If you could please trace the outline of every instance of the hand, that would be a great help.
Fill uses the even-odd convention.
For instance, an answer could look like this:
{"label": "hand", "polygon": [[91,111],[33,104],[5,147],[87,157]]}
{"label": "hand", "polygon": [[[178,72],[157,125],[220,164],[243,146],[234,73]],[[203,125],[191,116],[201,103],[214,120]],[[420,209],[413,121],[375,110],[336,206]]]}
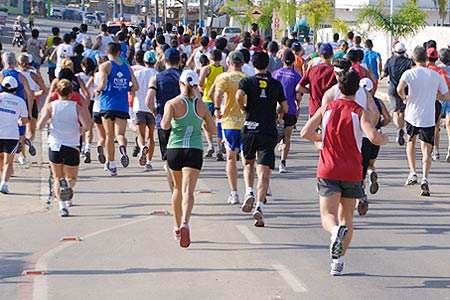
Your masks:
{"label": "hand", "polygon": [[101,90],[95,90],[94,94],[97,96],[100,96],[102,92]]}
{"label": "hand", "polygon": [[221,119],[222,117],[220,110],[216,109],[214,112],[214,116],[218,119]]}
{"label": "hand", "polygon": [[381,136],[381,145],[386,145],[389,141],[389,137],[386,133],[382,133]]}

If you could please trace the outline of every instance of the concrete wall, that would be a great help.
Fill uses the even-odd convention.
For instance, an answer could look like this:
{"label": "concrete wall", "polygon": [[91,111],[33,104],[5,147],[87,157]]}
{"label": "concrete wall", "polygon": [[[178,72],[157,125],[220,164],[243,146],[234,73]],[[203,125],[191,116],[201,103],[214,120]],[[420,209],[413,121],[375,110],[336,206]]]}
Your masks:
{"label": "concrete wall", "polygon": [[[409,53],[418,45],[421,45],[425,42],[431,39],[436,40],[439,49],[449,46],[450,40],[450,27],[440,27],[428,26],[413,36],[408,38],[402,38],[399,40],[406,45]],[[380,53],[385,61],[390,54],[389,43],[389,35],[383,32],[371,31],[367,31],[359,33],[355,30],[355,34],[360,34],[363,38],[363,40],[369,38],[373,40],[374,44],[374,50]],[[326,28],[318,31],[318,42],[327,41],[332,41],[333,30],[330,28]]]}

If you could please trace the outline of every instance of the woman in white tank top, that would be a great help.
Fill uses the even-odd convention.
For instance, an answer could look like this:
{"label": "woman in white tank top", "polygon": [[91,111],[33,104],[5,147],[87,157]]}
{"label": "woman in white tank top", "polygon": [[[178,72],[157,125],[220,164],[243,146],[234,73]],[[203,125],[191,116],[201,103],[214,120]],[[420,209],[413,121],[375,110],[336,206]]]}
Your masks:
{"label": "woman in white tank top", "polygon": [[38,126],[41,130],[49,121],[50,133],[48,138],[49,148],[49,157],[50,165],[54,180],[54,194],[59,201],[59,209],[61,217],[65,217],[69,215],[68,207],[70,206],[73,195],[73,191],[77,178],[80,160],[79,153],[79,142],[81,131],[89,128],[90,124],[89,116],[85,112],[76,102],[69,100],[69,97],[72,92],[72,86],[70,81],[63,79],[57,83],[56,88],[60,98],[54,101],[46,103],[42,111],[43,112],[38,122]]}

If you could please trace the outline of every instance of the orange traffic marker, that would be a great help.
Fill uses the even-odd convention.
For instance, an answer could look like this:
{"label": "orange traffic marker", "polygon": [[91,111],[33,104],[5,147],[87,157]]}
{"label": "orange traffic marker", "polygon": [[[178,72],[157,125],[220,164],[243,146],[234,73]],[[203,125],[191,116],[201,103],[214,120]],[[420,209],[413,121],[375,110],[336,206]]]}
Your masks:
{"label": "orange traffic marker", "polygon": [[66,236],[60,239],[62,240],[59,241],[82,241],[82,238],[78,236]]}
{"label": "orange traffic marker", "polygon": [[44,275],[48,272],[41,270],[25,270],[22,272],[22,276],[33,276]]}
{"label": "orange traffic marker", "polygon": [[157,209],[155,210],[151,210],[153,211],[149,214],[152,215],[163,216],[167,216],[171,213],[166,210],[161,209]]}

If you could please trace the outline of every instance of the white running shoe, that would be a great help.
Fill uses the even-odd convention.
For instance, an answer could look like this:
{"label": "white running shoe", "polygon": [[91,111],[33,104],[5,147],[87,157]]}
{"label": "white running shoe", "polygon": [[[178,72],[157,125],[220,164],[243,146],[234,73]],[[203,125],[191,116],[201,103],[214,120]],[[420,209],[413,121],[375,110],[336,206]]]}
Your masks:
{"label": "white running shoe", "polygon": [[288,172],[286,166],[280,163],[279,168],[279,173],[281,174],[286,173]]}
{"label": "white running shoe", "polygon": [[4,194],[8,194],[10,193],[9,190],[8,185],[6,184],[2,184],[0,187],[0,193]]}
{"label": "white running shoe", "polygon": [[230,195],[228,198],[228,204],[233,205],[235,205],[240,204],[239,197],[236,193],[235,195]]}
{"label": "white running shoe", "polygon": [[253,193],[250,193],[245,195],[245,199],[243,204],[241,208],[244,213],[249,213],[252,211],[255,200],[255,197]]}
{"label": "white running shoe", "polygon": [[263,211],[262,211],[261,207],[257,207],[254,212],[253,215],[254,220],[255,218],[254,226],[257,227],[263,227],[265,226],[264,219]]}
{"label": "white running shoe", "polygon": [[434,161],[438,161],[440,160],[440,156],[439,152],[434,152],[433,150],[432,156],[432,160]]}
{"label": "white running shoe", "polygon": [[342,256],[344,249],[343,244],[343,240],[348,231],[347,227],[344,225],[340,225],[336,233],[332,234],[330,240],[330,255],[332,259],[336,259]]}
{"label": "white running shoe", "polygon": [[413,185],[418,184],[418,178],[416,174],[412,174],[410,173],[405,183],[406,186],[410,186]]}
{"label": "white running shoe", "polygon": [[18,157],[18,161],[19,165],[20,165],[25,168],[28,169],[29,167],[29,162],[27,158],[22,155],[19,155]]}
{"label": "white running shoe", "polygon": [[153,170],[153,168],[151,163],[146,163],[144,167],[146,172],[154,171]]}
{"label": "white running shoe", "polygon": [[338,276],[342,275],[343,270],[344,266],[344,263],[342,262],[338,262],[337,260],[333,260],[331,263],[331,266],[330,275],[334,276]]}

